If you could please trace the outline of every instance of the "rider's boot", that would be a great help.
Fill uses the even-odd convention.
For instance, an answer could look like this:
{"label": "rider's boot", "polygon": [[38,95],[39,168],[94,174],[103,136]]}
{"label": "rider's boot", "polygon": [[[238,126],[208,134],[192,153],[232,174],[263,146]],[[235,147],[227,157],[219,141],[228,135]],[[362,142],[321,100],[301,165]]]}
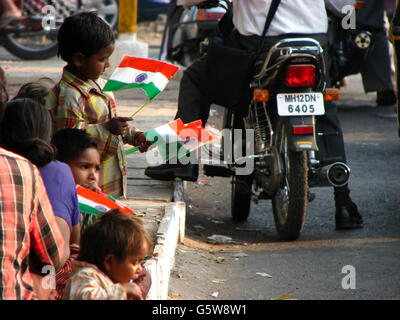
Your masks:
{"label": "rider's boot", "polygon": [[340,187],[335,187],[334,192],[336,212],[335,216],[336,230],[344,229],[363,228],[363,223],[361,214],[359,213],[357,205],[352,201],[349,195],[350,191],[347,185]]}
{"label": "rider's boot", "polygon": [[153,179],[157,180],[170,181],[176,179],[174,178],[179,178],[186,181],[197,181],[198,177],[199,165],[190,163],[186,164],[177,163],[177,164],[166,163],[161,165],[150,167],[145,168],[145,175]]}

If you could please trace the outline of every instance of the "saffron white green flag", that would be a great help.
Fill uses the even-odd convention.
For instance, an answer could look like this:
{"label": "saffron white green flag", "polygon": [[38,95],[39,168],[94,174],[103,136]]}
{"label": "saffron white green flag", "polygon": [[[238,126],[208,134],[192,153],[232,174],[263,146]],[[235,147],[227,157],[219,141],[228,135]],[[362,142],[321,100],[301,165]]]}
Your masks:
{"label": "saffron white green flag", "polygon": [[161,92],[162,92],[170,80],[180,67],[168,63],[159,61],[157,60],[124,56],[118,67],[114,71],[110,77],[103,90],[104,91],[114,91],[131,88],[139,88],[143,90],[150,100],[151,100]]}
{"label": "saffron white green flag", "polygon": [[114,198],[110,196],[103,193],[98,193],[77,184],[76,188],[79,204],[79,208],[81,213],[89,214],[94,215],[98,215],[113,209],[118,209],[122,213],[133,213],[134,211],[121,202]]}
{"label": "saffron white green flag", "polygon": [[179,159],[214,139],[212,135],[202,126],[202,121],[198,120],[187,124],[184,124],[180,118],[174,121],[151,130],[144,133],[148,141],[152,141],[157,148],[162,160],[165,161],[175,158]]}

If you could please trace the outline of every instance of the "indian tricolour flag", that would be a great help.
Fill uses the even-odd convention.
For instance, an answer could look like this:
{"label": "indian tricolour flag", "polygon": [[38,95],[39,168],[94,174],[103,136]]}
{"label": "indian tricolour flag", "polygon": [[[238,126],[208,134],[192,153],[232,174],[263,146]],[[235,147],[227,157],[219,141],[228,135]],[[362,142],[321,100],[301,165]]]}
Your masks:
{"label": "indian tricolour flag", "polygon": [[104,91],[114,91],[131,88],[139,88],[143,90],[150,100],[151,100],[162,91],[163,91],[170,79],[172,78],[179,68],[177,66],[157,60],[124,56],[121,62],[110,77],[103,90]]}
{"label": "indian tricolour flag", "polygon": [[169,160],[173,158],[181,158],[186,155],[214,139],[212,135],[202,126],[202,120],[197,120],[187,124],[184,124],[180,118],[176,120],[146,132],[144,134],[148,140],[154,143],[158,150],[163,161]]}
{"label": "indian tricolour flag", "polygon": [[106,212],[113,209],[118,209],[122,213],[133,213],[134,211],[116,199],[108,195],[95,192],[79,185],[77,185],[76,188],[78,197],[79,207],[81,213],[96,215]]}

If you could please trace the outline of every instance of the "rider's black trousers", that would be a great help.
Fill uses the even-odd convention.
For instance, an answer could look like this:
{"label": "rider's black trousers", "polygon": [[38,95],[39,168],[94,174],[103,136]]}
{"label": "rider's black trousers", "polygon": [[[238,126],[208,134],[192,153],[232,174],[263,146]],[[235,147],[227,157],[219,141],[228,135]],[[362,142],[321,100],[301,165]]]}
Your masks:
{"label": "rider's black trousers", "polygon": [[[213,102],[211,97],[207,96],[207,83],[205,63],[205,57],[203,56],[187,68],[180,83],[178,106],[176,117],[181,119],[185,123],[201,119],[204,125],[209,117],[210,106]],[[324,135],[322,136],[317,136],[319,149],[317,153],[317,157],[323,165],[339,161],[346,162],[343,137],[341,128],[337,113],[337,108],[335,104],[330,102],[326,102],[325,107],[326,111],[325,115],[316,117],[316,130]],[[260,44],[260,37],[254,36],[243,36],[234,32],[228,42],[232,46],[244,49],[254,50],[258,48]],[[266,37],[264,43],[265,51],[280,39],[290,36],[306,37],[304,35],[287,35],[276,37]],[[326,49],[327,42],[326,35],[305,35],[319,41],[322,47]],[[327,66],[329,66],[329,57],[325,57]]]}

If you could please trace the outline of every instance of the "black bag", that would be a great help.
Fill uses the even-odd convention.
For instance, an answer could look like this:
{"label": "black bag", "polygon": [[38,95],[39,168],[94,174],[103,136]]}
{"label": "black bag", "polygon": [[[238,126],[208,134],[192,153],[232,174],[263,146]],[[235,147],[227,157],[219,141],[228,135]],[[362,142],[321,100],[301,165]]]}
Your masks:
{"label": "black bag", "polygon": [[[224,37],[217,38],[221,41],[211,41],[209,45],[207,53],[205,57],[206,65],[206,71],[208,94],[212,102],[239,111],[243,108],[245,109],[251,93],[249,85],[253,72],[255,62],[258,56],[258,52],[253,52],[229,46],[226,42],[226,35],[223,42]],[[260,44],[260,48],[262,47],[265,34],[279,5],[280,0],[273,0],[266,20]],[[224,21],[225,26],[228,21]]]}
{"label": "black bag", "polygon": [[252,73],[252,69],[255,62],[255,53],[244,50],[235,48],[215,42],[210,42],[206,58],[206,72],[208,81],[207,86],[209,91],[208,94],[212,98],[212,102],[220,105],[237,109],[244,99],[246,99],[250,93],[249,87],[249,83]]}

